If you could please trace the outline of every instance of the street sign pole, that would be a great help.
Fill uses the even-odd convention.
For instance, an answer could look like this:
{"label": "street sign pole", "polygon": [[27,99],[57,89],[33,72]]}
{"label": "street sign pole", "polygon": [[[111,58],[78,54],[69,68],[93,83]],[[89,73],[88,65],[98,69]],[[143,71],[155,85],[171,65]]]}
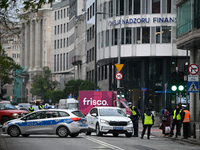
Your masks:
{"label": "street sign pole", "polygon": [[166,107],[166,99],[167,87],[167,83],[165,83],[165,109]]}
{"label": "street sign pole", "polygon": [[144,115],[144,107],[145,95],[145,91],[143,91],[143,106],[142,115]]}

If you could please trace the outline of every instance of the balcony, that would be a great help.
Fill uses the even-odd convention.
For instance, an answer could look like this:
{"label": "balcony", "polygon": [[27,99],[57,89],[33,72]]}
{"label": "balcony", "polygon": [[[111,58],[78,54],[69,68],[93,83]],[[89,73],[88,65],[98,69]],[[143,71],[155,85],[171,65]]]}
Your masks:
{"label": "balcony", "polygon": [[81,55],[75,55],[72,59],[72,64],[75,66],[81,64],[82,64],[82,60]]}

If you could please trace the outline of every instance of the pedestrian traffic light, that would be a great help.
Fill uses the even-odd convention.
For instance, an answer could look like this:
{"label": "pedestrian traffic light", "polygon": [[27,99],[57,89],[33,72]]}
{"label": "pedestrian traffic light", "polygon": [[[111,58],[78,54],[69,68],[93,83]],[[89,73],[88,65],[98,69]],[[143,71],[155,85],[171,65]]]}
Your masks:
{"label": "pedestrian traffic light", "polygon": [[170,84],[171,87],[172,92],[173,91],[177,91],[177,72],[175,71],[171,73],[171,86]]}
{"label": "pedestrian traffic light", "polygon": [[185,88],[184,79],[184,71],[183,73],[182,71],[178,73],[178,91],[182,92],[182,90],[183,92]]}
{"label": "pedestrian traffic light", "polygon": [[117,98],[120,98],[120,89],[117,89]]}

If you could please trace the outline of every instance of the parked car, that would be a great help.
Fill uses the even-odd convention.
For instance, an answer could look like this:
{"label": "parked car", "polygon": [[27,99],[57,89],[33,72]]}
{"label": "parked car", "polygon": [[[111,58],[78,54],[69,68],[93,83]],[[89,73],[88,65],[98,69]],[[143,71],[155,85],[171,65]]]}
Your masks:
{"label": "parked car", "polygon": [[2,133],[4,134],[8,134],[12,137],[17,137],[21,134],[22,136],[27,137],[31,134],[54,134],[59,136],[60,137],[67,137],[69,134],[71,137],[75,137],[79,135],[79,133],[87,131],[88,127],[85,117],[80,111],[76,110],[72,110],[52,109],[42,109],[44,110],[39,110],[35,112],[29,114],[21,118],[9,121],[3,124],[2,129]]}
{"label": "parked car", "polygon": [[133,129],[133,125],[131,119],[127,117],[123,110],[117,107],[93,107],[89,112],[86,117],[88,125],[88,132],[85,134],[89,135],[92,133],[90,132],[96,131],[96,135],[100,136],[104,134],[111,133],[116,137],[121,133],[126,135],[126,137],[131,137],[132,135]]}
{"label": "parked car", "polygon": [[6,121],[10,121],[9,120],[18,118],[26,114],[28,114],[28,112],[23,110],[19,110],[11,105],[9,101],[0,101],[0,124],[4,124]]}
{"label": "parked car", "polygon": [[28,111],[30,107],[31,104],[29,103],[19,103],[18,106],[20,108],[26,109]]}

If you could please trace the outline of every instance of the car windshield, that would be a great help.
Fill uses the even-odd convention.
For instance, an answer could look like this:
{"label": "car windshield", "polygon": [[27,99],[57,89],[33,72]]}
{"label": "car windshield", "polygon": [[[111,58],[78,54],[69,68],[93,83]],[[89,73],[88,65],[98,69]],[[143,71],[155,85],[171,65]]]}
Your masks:
{"label": "car windshield", "polygon": [[78,109],[78,103],[69,103],[68,105],[68,109]]}
{"label": "car windshield", "polygon": [[100,109],[99,112],[100,112],[100,116],[117,116],[126,117],[126,114],[122,111],[124,110],[118,109]]}
{"label": "car windshield", "polygon": [[9,103],[0,103],[0,110],[16,110],[18,109],[14,107]]}
{"label": "car windshield", "polygon": [[83,112],[77,111],[73,111],[72,113],[78,117],[84,118],[85,116],[81,113]]}

